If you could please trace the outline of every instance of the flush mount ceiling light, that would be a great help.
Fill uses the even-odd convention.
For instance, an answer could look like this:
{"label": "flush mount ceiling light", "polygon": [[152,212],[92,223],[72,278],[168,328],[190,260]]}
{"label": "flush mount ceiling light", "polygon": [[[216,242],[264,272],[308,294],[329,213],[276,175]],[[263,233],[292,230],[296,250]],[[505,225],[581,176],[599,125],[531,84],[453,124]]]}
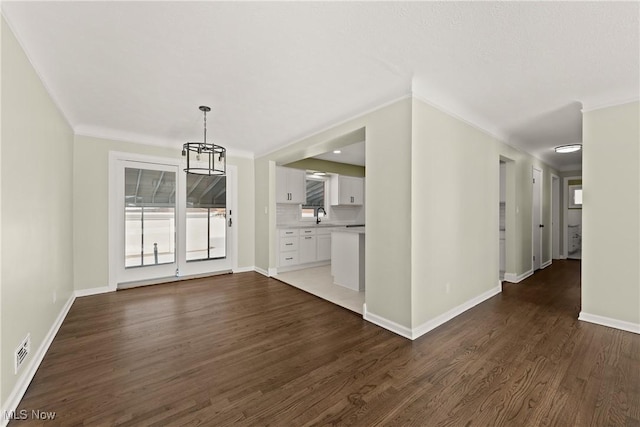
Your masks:
{"label": "flush mount ceiling light", "polygon": [[336,154],[340,154],[341,152],[341,150],[334,150],[333,153]]}
{"label": "flush mount ceiling light", "polygon": [[555,152],[560,153],[568,153],[575,152],[581,150],[582,146],[582,144],[571,144],[567,145],[564,145],[555,147]]}
{"label": "flush mount ceiling light", "polygon": [[187,173],[202,175],[225,175],[226,171],[226,149],[221,146],[207,143],[206,136],[207,136],[206,117],[207,112],[211,111],[210,107],[206,106],[200,106],[199,108],[204,114],[204,142],[188,142],[183,145],[182,152],[182,156],[186,157],[186,168],[183,170]]}

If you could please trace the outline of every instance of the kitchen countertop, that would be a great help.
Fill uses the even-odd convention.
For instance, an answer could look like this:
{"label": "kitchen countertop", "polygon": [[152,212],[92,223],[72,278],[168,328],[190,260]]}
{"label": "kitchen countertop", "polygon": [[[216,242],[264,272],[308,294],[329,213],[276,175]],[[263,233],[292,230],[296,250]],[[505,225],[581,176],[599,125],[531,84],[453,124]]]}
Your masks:
{"label": "kitchen countertop", "polygon": [[348,226],[352,226],[356,224],[336,224],[324,223],[316,224],[314,221],[313,223],[300,225],[299,224],[293,225],[277,225],[276,227],[279,229],[287,228],[288,229],[292,229],[315,228],[344,228],[348,229],[353,228],[365,228],[363,227],[346,227]]}
{"label": "kitchen countertop", "polygon": [[363,226],[359,227],[345,227],[339,230],[333,231],[335,232],[344,233],[348,233],[365,234],[365,228],[366,227]]}

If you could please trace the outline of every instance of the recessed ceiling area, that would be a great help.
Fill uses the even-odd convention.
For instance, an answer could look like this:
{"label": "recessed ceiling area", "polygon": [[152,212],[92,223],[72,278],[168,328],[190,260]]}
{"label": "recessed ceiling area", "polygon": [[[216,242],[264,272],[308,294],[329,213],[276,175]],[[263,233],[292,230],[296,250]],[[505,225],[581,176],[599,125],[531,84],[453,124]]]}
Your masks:
{"label": "recessed ceiling area", "polygon": [[198,105],[211,105],[208,134],[214,142],[228,148],[230,155],[261,156],[345,120],[411,93],[538,157],[560,170],[574,167],[580,159],[560,156],[552,148],[562,142],[581,142],[581,108],[588,109],[636,100],[640,94],[639,2],[146,2],[66,1],[38,2],[2,1],[2,13],[50,93],[77,134],[177,148],[201,136],[201,114]]}
{"label": "recessed ceiling area", "polygon": [[313,157],[313,158],[330,161],[334,162],[361,166],[365,166],[365,141],[339,148],[339,153],[332,151],[319,155]]}

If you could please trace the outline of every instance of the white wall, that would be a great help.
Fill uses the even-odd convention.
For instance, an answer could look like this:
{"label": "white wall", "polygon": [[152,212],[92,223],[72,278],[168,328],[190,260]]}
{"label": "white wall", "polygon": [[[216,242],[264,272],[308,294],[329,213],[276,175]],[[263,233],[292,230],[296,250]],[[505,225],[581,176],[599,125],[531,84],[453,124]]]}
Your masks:
{"label": "white wall", "polygon": [[[11,394],[24,380],[26,369],[45,340],[56,320],[73,294],[73,244],[72,173],[73,139],[72,130],[48,94],[8,26],[3,19],[1,57],[2,68],[1,155],[1,255],[1,346],[3,355],[0,368],[1,382],[0,399],[4,409]],[[31,336],[31,353],[18,375],[14,375],[13,356],[14,350],[29,332]]]}
{"label": "white wall", "polygon": [[[77,290],[108,287],[109,263],[108,231],[109,169],[109,151],[116,151],[170,158],[177,158],[181,156],[181,143],[177,140],[175,148],[165,148],[129,142],[116,141],[86,136],[76,135],[73,152],[74,192],[73,202],[74,210],[74,283]],[[228,157],[227,164],[238,166],[238,210],[235,223],[238,228],[238,268],[252,268],[254,264],[255,245],[254,220],[254,166],[252,158]]]}
{"label": "white wall", "polygon": [[[459,306],[496,289],[498,285],[499,265],[498,241],[499,159],[507,159],[507,226],[510,230],[507,239],[507,271],[515,276],[530,274],[532,263],[531,233],[532,185],[532,166],[542,169],[545,183],[550,183],[550,174],[557,172],[542,162],[443,112],[416,98],[407,98],[365,114],[256,160],[256,256],[257,264],[265,269],[275,266],[274,241],[275,215],[265,214],[263,209],[275,210],[272,167],[278,162],[289,162],[333,149],[337,141],[362,128],[366,134],[366,226],[366,296],[367,312],[387,321],[388,325],[408,334],[414,329]],[[542,202],[544,223],[551,224],[551,186],[546,184]],[[543,236],[543,262],[551,258],[550,239],[551,227],[547,227]]]}
{"label": "white wall", "polygon": [[583,113],[583,197],[582,306],[581,319],[595,321],[640,332],[640,131],[639,127],[640,103],[636,102]]}
{"label": "white wall", "polygon": [[412,186],[411,222],[412,226],[412,298],[413,326],[417,327],[499,285],[499,156],[493,138],[473,127],[415,98],[413,104]]}

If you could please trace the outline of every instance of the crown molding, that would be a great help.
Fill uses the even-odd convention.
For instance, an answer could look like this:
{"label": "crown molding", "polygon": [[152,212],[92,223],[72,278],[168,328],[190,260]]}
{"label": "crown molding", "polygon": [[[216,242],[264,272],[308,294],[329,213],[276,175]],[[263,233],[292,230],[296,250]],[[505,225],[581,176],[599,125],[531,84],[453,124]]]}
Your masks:
{"label": "crown molding", "polygon": [[614,107],[630,103],[636,102],[640,102],[640,96],[635,96],[633,97],[624,99],[620,99],[612,101],[599,103],[591,103],[583,102],[583,107],[581,110],[583,114],[589,112],[606,108]]}
{"label": "crown molding", "polygon": [[410,92],[391,99],[380,104],[378,104],[354,115],[350,115],[318,130],[315,130],[309,133],[291,140],[278,148],[256,153],[254,158],[259,158],[269,156],[294,145],[300,142],[313,137],[350,122],[369,114],[401,101],[412,97],[412,93]]}

